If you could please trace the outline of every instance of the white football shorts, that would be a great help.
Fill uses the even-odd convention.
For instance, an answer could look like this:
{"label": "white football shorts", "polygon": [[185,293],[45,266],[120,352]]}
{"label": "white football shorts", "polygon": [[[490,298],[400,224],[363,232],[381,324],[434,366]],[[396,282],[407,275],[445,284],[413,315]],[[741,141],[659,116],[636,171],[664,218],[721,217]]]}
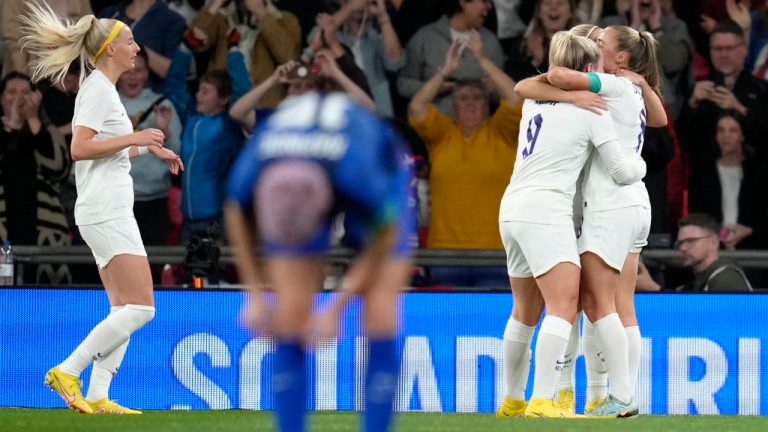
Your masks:
{"label": "white football shorts", "polygon": [[541,276],[558,264],[564,262],[570,262],[580,267],[580,262],[572,218],[565,218],[560,224],[542,224],[518,221],[500,221],[500,231],[507,258],[507,268],[509,276],[520,278]]}
{"label": "white football shorts", "polygon": [[612,268],[621,271],[628,253],[639,253],[647,244],[651,221],[651,209],[640,206],[633,206],[624,208],[595,212],[585,212],[580,236],[578,240],[578,246],[579,254],[591,252],[597,255]]}
{"label": "white football shorts", "polygon": [[91,250],[99,269],[105,268],[114,256],[125,254],[147,256],[136,220],[132,215],[127,217],[121,217],[96,224],[78,226],[81,235]]}

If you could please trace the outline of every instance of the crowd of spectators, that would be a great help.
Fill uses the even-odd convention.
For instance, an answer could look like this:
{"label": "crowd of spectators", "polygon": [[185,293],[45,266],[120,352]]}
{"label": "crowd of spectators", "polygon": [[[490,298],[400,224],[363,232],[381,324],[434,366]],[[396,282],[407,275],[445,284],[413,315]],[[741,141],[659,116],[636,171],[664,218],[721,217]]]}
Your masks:
{"label": "crowd of spectators", "polygon": [[[621,24],[652,33],[658,41],[663,97],[671,120],[666,128],[646,128],[643,155],[648,167],[646,182],[653,206],[652,234],[678,234],[678,220],[693,211],[710,215],[718,224],[717,237],[725,249],[768,249],[768,194],[764,185],[768,162],[768,6],[767,0],[112,0],[46,0],[59,15],[72,20],[86,14],[119,19],[129,25],[142,49],[134,70],[120,78],[118,90],[136,129],[160,128],[168,138],[166,145],[181,154],[187,170],[177,177],[169,175],[163,164],[136,159],[132,169],[136,200],[134,211],[146,245],[183,245],[195,236],[208,236],[222,242],[221,217],[224,184],[231,162],[253,128],[286,96],[311,88],[342,90],[399,127],[410,141],[418,169],[420,248],[500,249],[497,220],[500,198],[514,166],[521,101],[512,89],[515,81],[546,71],[550,36],[579,23]],[[29,0],[3,0],[0,12],[2,63],[2,129],[0,133],[0,237],[16,244],[65,245],[81,243],[71,215],[75,197],[68,153],[72,111],[81,70],[74,64],[63,83],[32,85],[27,77],[27,60],[19,44],[22,30],[17,18],[25,13]],[[492,278],[436,269],[433,283],[487,286]],[[68,283],[72,278],[66,266],[40,266],[28,281]]]}

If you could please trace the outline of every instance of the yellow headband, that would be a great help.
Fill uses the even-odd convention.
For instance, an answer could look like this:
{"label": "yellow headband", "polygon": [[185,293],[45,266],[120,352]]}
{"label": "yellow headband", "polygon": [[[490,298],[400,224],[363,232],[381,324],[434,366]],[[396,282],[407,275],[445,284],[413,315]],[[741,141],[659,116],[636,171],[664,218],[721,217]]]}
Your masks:
{"label": "yellow headband", "polygon": [[105,50],[107,45],[112,42],[116,38],[120,31],[124,27],[124,23],[120,21],[116,21],[116,22],[111,31],[105,40],[92,58],[94,64],[97,59]]}

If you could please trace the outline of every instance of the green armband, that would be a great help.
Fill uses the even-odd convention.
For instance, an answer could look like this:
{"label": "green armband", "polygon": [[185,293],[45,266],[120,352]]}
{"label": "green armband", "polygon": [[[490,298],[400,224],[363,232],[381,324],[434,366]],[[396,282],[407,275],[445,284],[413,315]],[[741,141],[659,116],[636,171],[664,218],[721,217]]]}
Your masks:
{"label": "green armband", "polygon": [[379,229],[385,225],[397,220],[396,207],[393,202],[386,202],[382,207],[378,214],[375,215],[373,219],[369,225],[369,227],[375,230]]}
{"label": "green armband", "polygon": [[601,89],[601,81],[598,75],[594,72],[588,72],[587,74],[589,81],[589,91],[594,93],[598,93]]}

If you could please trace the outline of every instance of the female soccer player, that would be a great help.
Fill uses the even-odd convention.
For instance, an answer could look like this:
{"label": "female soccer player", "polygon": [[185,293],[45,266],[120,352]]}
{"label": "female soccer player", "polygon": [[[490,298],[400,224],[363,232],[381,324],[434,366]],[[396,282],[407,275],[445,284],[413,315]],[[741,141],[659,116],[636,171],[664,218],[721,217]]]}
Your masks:
{"label": "female soccer player", "polygon": [[[559,408],[554,403],[555,382],[563,363],[562,359],[576,315],[579,285],[580,265],[572,218],[573,199],[577,178],[594,146],[616,180],[627,185],[645,176],[645,163],[637,156],[627,157],[618,145],[611,118],[568,104],[526,100],[523,109],[517,158],[511,180],[502,200],[500,212],[500,230],[507,255],[508,272],[514,299],[514,308],[504,333],[505,351],[518,353],[517,358],[507,359],[517,370],[506,369],[508,376],[519,377],[527,374],[525,357],[532,334],[541,312],[542,297],[547,313],[540,330],[535,355],[536,364],[532,397],[525,410],[525,417],[572,417],[573,414]],[[586,38],[566,32],[557,32],[553,38],[550,47],[550,64],[586,71],[598,69],[600,56],[597,46]],[[520,386],[517,394],[508,394],[503,404],[519,413],[525,404]],[[536,292],[537,286],[541,297]]]}
{"label": "female soccer player", "polygon": [[[633,297],[639,254],[646,241],[650,226],[650,204],[644,184],[640,181],[630,185],[618,185],[611,178],[606,166],[594,156],[588,164],[583,189],[583,206],[584,220],[580,230],[579,245],[582,267],[581,303],[588,318],[585,328],[585,351],[588,367],[588,402],[585,411],[598,416],[627,416],[638,413],[633,401],[639,364],[640,343],[633,303]],[[665,126],[666,116],[658,91],[659,75],[656,59],[656,42],[651,34],[622,26],[611,26],[597,35],[606,71],[615,72],[622,66],[638,73],[624,72],[631,80],[604,74],[587,73],[563,68],[552,68],[545,76],[548,83],[565,90],[590,90],[604,97],[615,124],[621,145],[625,152],[639,155],[642,149],[644,131],[647,123],[652,126]],[[519,92],[525,97],[546,100],[568,100],[571,96],[546,87],[539,78],[521,83]],[[606,386],[597,383],[598,379],[589,373],[591,369],[600,368],[596,348],[591,342],[592,333],[597,334],[611,381],[610,396],[605,394]],[[581,25],[577,32],[587,29]]]}
{"label": "female soccer player", "polygon": [[[31,55],[30,67],[34,82],[44,78],[61,81],[73,61],[80,61],[82,71],[93,69],[81,85],[75,104],[71,153],[74,160],[78,196],[75,209],[75,218],[81,234],[93,253],[111,305],[111,313],[95,327],[67,359],[47,372],[44,383],[58,393],[71,408],[83,413],[141,414],[141,412],[120,406],[108,397],[109,386],[122,361],[131,335],[154,317],[153,286],[147,258],[133,213],[133,189],[130,174],[130,158],[149,153],[165,161],[174,174],[183,168],[178,156],[163,147],[164,134],[156,129],[147,129],[134,134],[130,119],[121,103],[115,84],[122,73],[133,68],[138,48],[129,27],[114,19],[98,19],[90,14],[73,23],[63,22],[43,1],[32,6],[30,15],[23,18],[26,34],[22,41],[24,49]],[[77,381],[81,373],[93,361],[94,365],[87,396],[83,398]]]}
{"label": "female soccer player", "polygon": [[[254,133],[235,165],[230,178],[230,199],[224,209],[228,232],[241,279],[252,290],[245,317],[253,330],[272,335],[277,345],[273,375],[277,423],[282,432],[305,431],[305,354],[308,345],[307,330],[318,330],[311,318],[313,295],[322,283],[324,260],[333,219],[337,212],[344,211],[346,232],[351,244],[362,250],[345,276],[344,301],[353,293],[360,293],[363,300],[365,333],[369,339],[370,351],[365,384],[366,410],[363,431],[388,431],[400,359],[395,345],[396,321],[396,296],[407,282],[410,266],[409,240],[414,229],[408,197],[408,187],[412,174],[404,162],[406,156],[400,139],[385,123],[341,93],[324,94],[313,91],[287,99]],[[342,302],[336,302],[320,322],[326,331],[341,311]],[[267,280],[276,294],[274,310],[262,298],[261,287]],[[264,267],[258,264],[254,241],[260,244]]]}

